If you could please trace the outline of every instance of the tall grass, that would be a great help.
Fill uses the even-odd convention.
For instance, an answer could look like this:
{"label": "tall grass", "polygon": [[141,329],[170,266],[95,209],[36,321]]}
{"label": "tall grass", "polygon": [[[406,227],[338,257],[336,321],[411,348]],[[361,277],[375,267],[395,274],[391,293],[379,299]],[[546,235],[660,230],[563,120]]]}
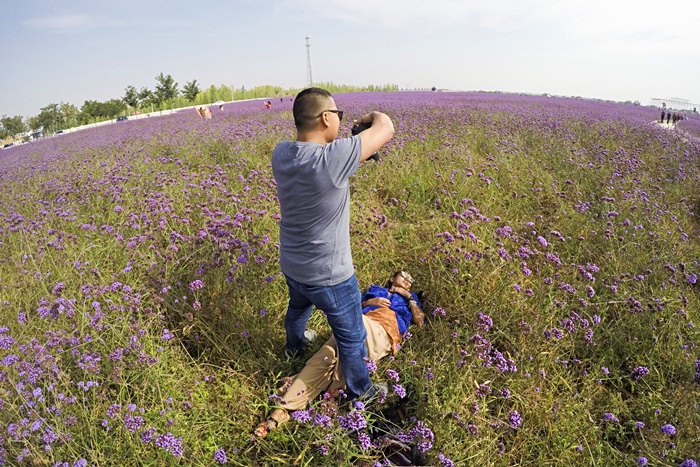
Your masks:
{"label": "tall grass", "polygon": [[[368,426],[358,431],[344,429],[348,409],[323,399],[264,440],[250,442],[252,431],[273,404],[269,396],[304,363],[283,359],[286,288],[278,267],[278,207],[269,154],[277,141],[294,137],[290,101],[265,109],[256,102],[230,105],[206,122],[191,112],[97,128],[12,148],[0,157],[0,437],[0,462],[9,465],[206,465],[270,465],[383,465],[380,438],[368,447],[359,441],[386,422],[385,409],[403,398],[408,416],[397,428],[405,439],[420,445],[432,465],[637,465],[642,456],[652,465],[678,465],[700,453],[697,407],[700,357],[696,348],[699,295],[700,144],[692,134],[658,128],[654,109],[562,99],[479,94],[373,93],[338,95],[335,102],[352,118],[374,109],[388,112],[398,129],[378,163],[366,162],[352,180],[352,235],[354,260],[361,287],[383,282],[395,268],[409,268],[424,296],[428,326],[413,330],[396,357],[380,362],[373,377],[394,387],[385,405],[361,413]],[[331,332],[320,311],[308,323],[325,339]]]}

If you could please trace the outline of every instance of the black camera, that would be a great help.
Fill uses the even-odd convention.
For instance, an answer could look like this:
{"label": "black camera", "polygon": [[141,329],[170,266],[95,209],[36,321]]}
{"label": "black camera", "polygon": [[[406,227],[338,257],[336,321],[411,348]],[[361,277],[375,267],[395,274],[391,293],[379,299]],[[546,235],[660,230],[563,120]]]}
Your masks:
{"label": "black camera", "polygon": [[[352,126],[351,130],[351,134],[354,136],[371,127],[371,123],[360,123]],[[371,160],[379,161],[380,159],[378,152],[373,153],[368,159],[373,159]]]}

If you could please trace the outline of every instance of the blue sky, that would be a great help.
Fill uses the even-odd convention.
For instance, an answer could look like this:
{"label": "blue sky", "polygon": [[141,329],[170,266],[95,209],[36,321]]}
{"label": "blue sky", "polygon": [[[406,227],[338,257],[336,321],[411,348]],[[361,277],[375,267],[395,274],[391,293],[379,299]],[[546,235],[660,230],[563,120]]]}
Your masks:
{"label": "blue sky", "polygon": [[86,99],[102,101],[123,96],[126,85],[154,89],[158,73],[171,74],[180,87],[195,78],[202,89],[210,85],[303,87],[306,83],[306,36],[311,36],[311,57],[314,81],[361,85],[393,83],[402,87],[437,87],[450,89],[537,93],[651,103],[651,97],[679,97],[700,105],[700,27],[700,2],[693,0],[650,1],[646,0],[430,0],[243,0],[239,1],[127,0],[1,0],[0,19],[0,114],[31,116],[50,103],[68,102],[80,108]]}

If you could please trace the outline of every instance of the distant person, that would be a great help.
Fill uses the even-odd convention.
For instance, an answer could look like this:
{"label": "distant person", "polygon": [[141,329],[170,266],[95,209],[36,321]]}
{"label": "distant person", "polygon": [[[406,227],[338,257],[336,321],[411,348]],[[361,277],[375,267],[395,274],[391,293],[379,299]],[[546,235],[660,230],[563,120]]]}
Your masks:
{"label": "distant person", "polygon": [[264,104],[267,110],[268,109],[271,107],[271,102],[269,101],[265,102]]}
{"label": "distant person", "polygon": [[668,111],[667,116],[667,124],[670,124],[671,118],[671,113],[672,112]]}
{"label": "distant person", "polygon": [[662,110],[661,115],[661,119],[660,123],[662,123],[663,125],[665,118],[665,110]]}
{"label": "distant person", "polygon": [[224,104],[222,103],[220,103],[219,106],[220,111],[223,111],[224,107]]}
{"label": "distant person", "polygon": [[212,119],[212,115],[210,110],[208,106],[201,106],[195,108],[199,116],[205,119]]}
{"label": "distant person", "polygon": [[287,283],[289,299],[285,322],[287,355],[296,356],[304,352],[308,343],[304,334],[314,306],[325,313],[337,343],[339,357],[347,385],[347,393],[350,400],[361,397],[371,397],[375,392],[364,359],[367,355],[366,332],[362,322],[361,297],[352,259],[349,228],[350,216],[350,177],[359,169],[359,165],[391,139],[394,133],[393,121],[386,115],[376,111],[363,115],[356,123],[372,123],[370,128],[355,136],[337,139],[343,112],[338,109],[330,93],[322,88],[308,88],[297,94],[293,106],[293,113],[297,134],[295,141],[281,141],[272,152],[272,168],[277,187],[277,195],[280,206],[280,248],[279,263]]}

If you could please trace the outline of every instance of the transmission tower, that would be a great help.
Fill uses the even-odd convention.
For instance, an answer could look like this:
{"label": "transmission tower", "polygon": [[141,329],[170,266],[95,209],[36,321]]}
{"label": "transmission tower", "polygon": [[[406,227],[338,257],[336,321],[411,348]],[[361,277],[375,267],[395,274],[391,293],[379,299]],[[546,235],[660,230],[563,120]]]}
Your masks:
{"label": "transmission tower", "polygon": [[310,49],[311,45],[310,44],[310,37],[306,35],[305,40],[306,38],[307,58],[307,79],[308,87],[311,87],[313,84],[312,71],[311,62]]}

